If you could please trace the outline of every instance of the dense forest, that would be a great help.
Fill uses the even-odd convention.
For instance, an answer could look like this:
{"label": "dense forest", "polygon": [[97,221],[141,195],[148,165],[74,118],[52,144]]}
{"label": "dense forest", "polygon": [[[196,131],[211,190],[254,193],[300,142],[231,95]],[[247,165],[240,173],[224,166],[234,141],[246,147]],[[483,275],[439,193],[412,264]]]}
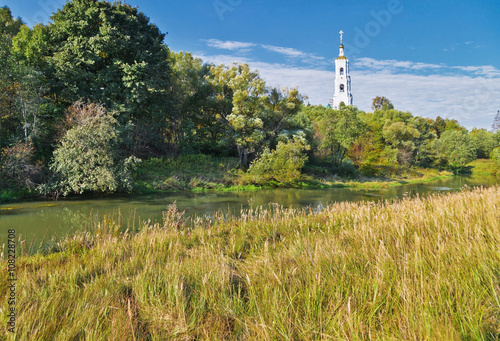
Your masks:
{"label": "dense forest", "polygon": [[28,194],[53,195],[90,192],[132,191],[137,180],[155,165],[162,167],[170,160],[183,157],[196,165],[209,158],[225,170],[227,160],[235,161],[230,170],[234,182],[260,185],[271,182],[278,185],[292,185],[306,176],[317,177],[334,174],[344,177],[383,177],[390,169],[419,167],[463,171],[468,163],[477,158],[492,158],[500,165],[500,114],[496,116],[491,131],[476,128],[469,132],[455,120],[438,116],[434,119],[421,117],[397,110],[386,97],[375,97],[371,112],[364,112],[351,105],[335,109],[305,104],[307,97],[295,88],[276,88],[268,86],[258,73],[245,64],[217,65],[207,64],[187,52],[172,52],[165,43],[165,36],[145,15],[130,5],[118,2],[73,0],[52,16],[50,24],[28,27],[6,7],[0,8],[0,94],[1,178],[2,200]]}

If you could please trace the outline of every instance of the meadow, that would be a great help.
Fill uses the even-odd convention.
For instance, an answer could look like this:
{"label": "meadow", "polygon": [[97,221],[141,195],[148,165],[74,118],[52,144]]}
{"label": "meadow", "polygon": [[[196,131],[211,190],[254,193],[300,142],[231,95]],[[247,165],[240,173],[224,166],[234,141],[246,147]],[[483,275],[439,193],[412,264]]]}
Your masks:
{"label": "meadow", "polygon": [[[165,210],[162,224],[153,225],[146,222],[136,231],[121,231],[115,217],[106,217],[94,222],[93,230],[54,243],[49,251],[31,256],[19,255],[17,259],[16,334],[7,331],[7,276],[0,276],[1,310],[0,339],[15,340],[366,340],[499,340],[500,333],[500,186],[485,188],[466,188],[460,192],[379,203],[337,203],[322,209],[284,209],[277,205],[249,209],[236,218],[220,212],[216,215],[186,219],[174,205]],[[25,241],[18,240],[19,254],[26,250]],[[1,254],[1,264],[7,264],[5,247]]]}

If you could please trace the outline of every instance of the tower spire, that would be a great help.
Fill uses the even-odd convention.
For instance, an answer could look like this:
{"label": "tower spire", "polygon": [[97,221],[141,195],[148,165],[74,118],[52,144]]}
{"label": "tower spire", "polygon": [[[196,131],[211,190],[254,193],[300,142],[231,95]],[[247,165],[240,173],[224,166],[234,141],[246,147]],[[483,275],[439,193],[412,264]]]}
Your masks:
{"label": "tower spire", "polygon": [[344,53],[343,36],[344,32],[342,30],[338,33],[340,33],[340,41],[339,54],[339,58],[345,58]]}

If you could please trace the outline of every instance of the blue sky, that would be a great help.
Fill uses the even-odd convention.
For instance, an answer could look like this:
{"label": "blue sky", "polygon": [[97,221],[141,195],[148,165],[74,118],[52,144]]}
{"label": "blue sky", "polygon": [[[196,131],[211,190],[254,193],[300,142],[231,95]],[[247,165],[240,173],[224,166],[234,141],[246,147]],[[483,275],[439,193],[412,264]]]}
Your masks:
{"label": "blue sky", "polygon": [[[149,17],[164,32],[169,32],[164,42],[174,51],[189,51],[208,62],[229,64],[233,62],[246,62],[258,70],[268,84],[276,86],[297,86],[301,92],[307,95],[311,104],[328,104],[334,89],[334,61],[338,54],[339,31],[343,30],[347,56],[350,60],[354,104],[362,110],[369,111],[373,96],[386,96],[393,102],[396,108],[426,117],[442,116],[456,119],[470,129],[474,127],[489,128],[500,104],[500,2],[495,0],[443,0],[439,1],[395,0],[370,1],[366,0],[290,0],[286,1],[236,0],[165,0],[161,1],[127,0],[130,5],[136,6]],[[65,0],[3,0],[0,4],[9,6],[15,16],[19,16],[30,25],[49,21],[50,13],[63,6]]]}

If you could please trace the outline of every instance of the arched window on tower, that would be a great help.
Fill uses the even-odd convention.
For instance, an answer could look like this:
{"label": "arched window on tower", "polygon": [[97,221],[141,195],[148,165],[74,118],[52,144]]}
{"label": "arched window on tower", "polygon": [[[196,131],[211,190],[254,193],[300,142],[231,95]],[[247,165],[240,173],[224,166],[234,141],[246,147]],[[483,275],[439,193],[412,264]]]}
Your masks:
{"label": "arched window on tower", "polygon": [[342,66],[340,69],[340,75],[344,75],[344,69]]}
{"label": "arched window on tower", "polygon": [[341,84],[340,87],[340,92],[344,92],[344,84]]}

